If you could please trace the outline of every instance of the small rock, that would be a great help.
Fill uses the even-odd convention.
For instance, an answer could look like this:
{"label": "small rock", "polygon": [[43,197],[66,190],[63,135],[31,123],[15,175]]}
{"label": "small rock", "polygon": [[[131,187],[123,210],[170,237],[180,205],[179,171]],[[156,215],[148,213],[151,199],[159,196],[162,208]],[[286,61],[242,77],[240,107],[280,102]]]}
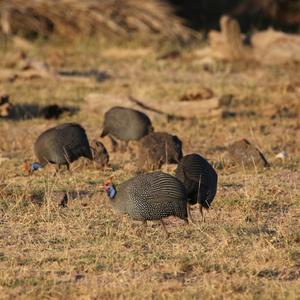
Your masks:
{"label": "small rock", "polygon": [[262,153],[247,140],[246,139],[242,139],[242,140],[237,141],[232,144],[228,146],[228,151],[229,157],[234,163],[238,164],[247,168],[260,167],[265,167],[269,166],[269,165],[266,159]]}

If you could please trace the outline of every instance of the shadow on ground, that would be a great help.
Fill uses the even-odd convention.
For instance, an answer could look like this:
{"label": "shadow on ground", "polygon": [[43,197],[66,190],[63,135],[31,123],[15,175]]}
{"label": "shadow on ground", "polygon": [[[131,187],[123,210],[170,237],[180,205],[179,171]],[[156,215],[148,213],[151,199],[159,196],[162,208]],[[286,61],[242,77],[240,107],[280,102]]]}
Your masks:
{"label": "shadow on ground", "polygon": [[84,71],[80,70],[60,70],[59,69],[58,74],[62,76],[73,77],[81,77],[96,78],[94,79],[98,82],[106,81],[104,80],[110,79],[110,77],[108,73],[103,71],[100,71],[96,69],[93,69]]}
{"label": "shadow on ground", "polygon": [[79,108],[74,106],[61,106],[56,104],[46,105],[45,106],[36,104],[29,104],[17,104],[12,106],[8,115],[4,119],[14,120],[16,121],[21,120],[25,120],[38,118],[53,119],[57,119],[66,114],[70,116],[73,115],[79,111]]}

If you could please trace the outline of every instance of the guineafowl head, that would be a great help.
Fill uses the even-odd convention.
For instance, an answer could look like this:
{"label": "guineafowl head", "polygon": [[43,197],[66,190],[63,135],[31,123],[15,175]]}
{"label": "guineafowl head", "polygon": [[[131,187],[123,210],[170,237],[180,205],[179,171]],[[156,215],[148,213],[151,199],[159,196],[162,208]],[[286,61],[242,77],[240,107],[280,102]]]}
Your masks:
{"label": "guineafowl head", "polygon": [[115,187],[113,183],[112,184],[112,180],[111,178],[107,180],[103,186],[104,191],[105,191],[110,199],[112,199],[116,196],[117,192]]}
{"label": "guineafowl head", "polygon": [[34,171],[38,170],[43,167],[42,166],[40,163],[36,162],[35,162],[31,164],[30,164],[28,160],[25,160],[23,164],[23,170],[27,175],[31,175]]}
{"label": "guineafowl head", "polygon": [[30,171],[33,172],[40,169],[41,167],[42,169],[42,165],[40,164],[41,163],[35,162],[31,164]]}

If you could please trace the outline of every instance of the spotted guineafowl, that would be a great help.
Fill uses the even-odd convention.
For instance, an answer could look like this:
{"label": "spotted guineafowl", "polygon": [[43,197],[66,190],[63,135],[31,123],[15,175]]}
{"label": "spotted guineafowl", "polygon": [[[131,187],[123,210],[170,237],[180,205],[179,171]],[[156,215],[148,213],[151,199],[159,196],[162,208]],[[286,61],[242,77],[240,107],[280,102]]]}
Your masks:
{"label": "spotted guineafowl", "polygon": [[152,173],[141,174],[126,181],[116,188],[113,184],[111,180],[108,180],[103,187],[107,194],[114,209],[122,213],[127,214],[136,220],[143,221],[144,225],[149,220],[160,220],[164,230],[169,236],[163,221],[163,217],[174,216],[181,218],[186,222],[188,222],[187,208],[187,197],[185,189],[182,183],[174,177],[168,174],[161,172],[154,172]]}
{"label": "spotted guineafowl", "polygon": [[93,159],[87,136],[85,131],[79,124],[73,123],[65,123],[67,124],[62,124],[44,131],[37,139],[34,146],[34,150],[37,157],[40,163],[33,163],[31,167],[31,171],[34,171],[44,166],[48,163],[57,164],[59,169],[61,165],[66,165],[69,171],[69,165],[80,157],[82,156],[87,158],[91,160]]}
{"label": "spotted guineafowl", "polygon": [[[191,154],[183,157],[178,166],[176,170],[176,176],[184,185],[186,189],[188,197],[188,204],[192,205],[198,202],[202,218],[204,221],[203,208],[208,210],[216,194],[218,177],[216,172],[207,160],[201,156],[197,154]],[[189,218],[191,219],[190,209],[188,205],[188,210]]]}
{"label": "spotted guineafowl", "polygon": [[183,156],[182,151],[182,143],[180,139],[176,136],[165,132],[153,132],[142,138],[139,142],[138,161],[137,163],[139,170],[153,170],[161,168],[162,165],[166,163],[178,163]]}
{"label": "spotted guineafowl", "polygon": [[109,135],[112,139],[114,138],[123,141],[138,140],[149,133],[153,131],[153,126],[152,128],[151,122],[147,115],[142,112],[129,108],[122,107],[116,106],[107,111],[104,116],[103,130],[101,136],[102,137]]}

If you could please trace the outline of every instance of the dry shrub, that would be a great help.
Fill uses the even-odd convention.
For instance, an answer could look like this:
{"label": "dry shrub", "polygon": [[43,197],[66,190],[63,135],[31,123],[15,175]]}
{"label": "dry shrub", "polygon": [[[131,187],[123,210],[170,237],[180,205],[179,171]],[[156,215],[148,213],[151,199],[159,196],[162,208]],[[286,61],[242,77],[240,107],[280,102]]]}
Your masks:
{"label": "dry shrub", "polygon": [[283,64],[288,63],[292,64],[300,61],[300,37],[296,35],[286,33],[270,29],[254,33],[251,37],[251,47],[245,43],[240,28],[238,21],[226,15],[221,17],[220,22],[221,31],[210,30],[209,35],[209,41],[211,48],[211,55],[215,58],[222,60],[237,61],[255,61],[264,64],[272,65],[277,64]]}
{"label": "dry shrub", "polygon": [[76,0],[0,0],[1,23],[0,30],[6,34],[18,34],[28,36],[33,36],[38,35],[47,37],[54,34],[67,38],[72,38],[99,34],[107,38],[115,36],[127,37],[133,33],[152,34],[160,34],[167,37],[179,38],[184,40],[188,39],[193,35],[192,31],[184,26],[179,18],[173,15],[173,12],[170,6],[160,0],[134,1],[136,0],[88,0],[84,1]]}

